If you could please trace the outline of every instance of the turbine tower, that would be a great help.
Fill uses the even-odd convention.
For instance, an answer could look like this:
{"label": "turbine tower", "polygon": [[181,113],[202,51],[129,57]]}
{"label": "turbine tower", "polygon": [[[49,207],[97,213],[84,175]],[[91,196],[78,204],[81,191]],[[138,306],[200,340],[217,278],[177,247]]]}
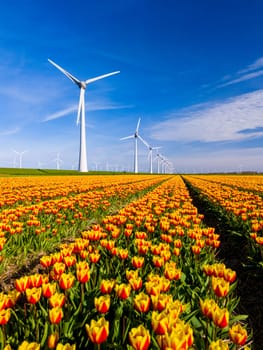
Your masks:
{"label": "turbine tower", "polygon": [[139,129],[140,121],[141,119],[139,118],[135,132],[133,135],[130,135],[126,137],[121,138],[120,140],[123,140],[130,139],[134,138],[134,173],[138,173],[138,137],[144,144],[145,142],[139,134]]}
{"label": "turbine tower", "polygon": [[19,151],[14,150],[14,154],[15,152],[19,157],[19,168],[22,168],[22,160],[23,154],[27,152],[28,151],[17,152]]}
{"label": "turbine tower", "polygon": [[[82,81],[78,79],[51,60],[49,58],[48,61],[64,74],[74,83],[80,88],[80,96],[78,108],[77,121],[77,126],[80,121],[80,138],[79,161],[79,172],[88,172],[87,159],[86,142],[85,109],[85,92],[87,85],[98,80],[108,77],[115,74],[120,73],[120,71],[117,71],[102,75]],[[81,119],[79,118],[81,114]]]}

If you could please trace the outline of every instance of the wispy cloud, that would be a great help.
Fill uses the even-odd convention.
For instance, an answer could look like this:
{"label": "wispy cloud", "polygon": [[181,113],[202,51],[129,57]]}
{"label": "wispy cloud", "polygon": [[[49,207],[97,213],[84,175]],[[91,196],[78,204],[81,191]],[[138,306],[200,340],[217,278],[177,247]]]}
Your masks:
{"label": "wispy cloud", "polygon": [[243,75],[240,77],[229,81],[223,84],[218,85],[217,87],[219,88],[234,84],[244,81],[252,79],[257,77],[263,75],[263,70],[259,70],[259,71],[254,72]]}
{"label": "wispy cloud", "polygon": [[236,72],[235,74],[231,75],[224,76],[222,79],[223,83],[216,86],[217,88],[221,88],[227,86],[235,84],[255,78],[260,76],[263,75],[263,69],[259,69],[263,67],[263,57],[260,57],[251,64],[244,68]]}
{"label": "wispy cloud", "polygon": [[242,74],[245,73],[255,70],[259,69],[259,68],[263,67],[263,57],[260,57],[251,64],[249,65],[245,68],[239,71],[238,73]]}
{"label": "wispy cloud", "polygon": [[[156,124],[152,130],[152,138],[161,141],[175,141],[192,142],[196,141],[203,142],[213,142],[234,141],[245,140],[249,138],[257,137],[263,134],[261,127],[263,126],[263,89],[256,92],[245,94],[219,102],[195,105],[183,110],[177,111],[169,115],[166,121]],[[241,132],[248,129],[252,129],[250,133]]]}
{"label": "wispy cloud", "polygon": [[[131,105],[120,105],[112,103],[107,102],[105,103],[101,101],[90,102],[84,106],[87,111],[93,111],[112,110],[123,109],[132,108],[135,106]],[[77,112],[78,107],[79,106],[75,105],[62,110],[56,112],[48,116],[43,119],[43,122],[45,122],[53,120],[64,117],[74,112]]]}
{"label": "wispy cloud", "polygon": [[76,105],[73,106],[69,107],[65,109],[56,112],[52,114],[51,114],[43,119],[43,122],[45,122],[61,118],[66,116],[78,110]]}
{"label": "wispy cloud", "polygon": [[16,128],[3,131],[0,131],[0,136],[7,136],[11,135],[16,134],[20,131],[20,128],[16,127]]}

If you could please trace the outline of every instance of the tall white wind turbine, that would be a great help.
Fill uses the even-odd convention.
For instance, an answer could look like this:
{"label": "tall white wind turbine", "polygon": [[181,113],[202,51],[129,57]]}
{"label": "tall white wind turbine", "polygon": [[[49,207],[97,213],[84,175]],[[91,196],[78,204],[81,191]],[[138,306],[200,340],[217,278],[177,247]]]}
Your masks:
{"label": "tall white wind turbine", "polygon": [[[82,81],[78,79],[51,60],[49,58],[48,61],[69,78],[73,82],[80,88],[80,96],[78,108],[77,121],[77,126],[80,121],[80,138],[79,161],[79,172],[87,172],[88,170],[87,162],[86,139],[86,128],[85,123],[86,125],[85,116],[85,92],[87,85],[96,81],[110,76],[116,74],[120,73],[120,71],[117,71],[102,75]],[[81,114],[81,119],[79,118]]]}
{"label": "tall white wind turbine", "polygon": [[141,137],[139,134],[139,127],[141,118],[139,118],[138,121],[136,129],[134,134],[126,137],[121,138],[120,140],[123,140],[130,139],[134,138],[134,173],[138,173],[138,137],[144,144],[145,142]]}

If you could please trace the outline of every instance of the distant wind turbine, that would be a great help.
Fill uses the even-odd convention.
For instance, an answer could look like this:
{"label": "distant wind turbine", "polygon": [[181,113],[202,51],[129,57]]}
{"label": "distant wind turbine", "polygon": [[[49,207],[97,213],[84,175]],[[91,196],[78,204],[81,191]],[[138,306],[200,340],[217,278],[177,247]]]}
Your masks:
{"label": "distant wind turbine", "polygon": [[[77,126],[80,121],[80,138],[79,161],[79,172],[87,172],[88,170],[87,162],[86,141],[86,130],[85,123],[86,125],[85,116],[85,92],[87,85],[98,80],[108,77],[115,74],[120,73],[120,71],[117,71],[102,75],[82,81],[81,81],[65,70],[54,62],[48,58],[48,61],[69,78],[73,82],[80,88],[80,96],[78,109],[77,120]],[[79,118],[81,114],[81,119]]]}
{"label": "distant wind turbine", "polygon": [[153,161],[152,156],[153,150],[157,150],[161,148],[162,147],[153,147],[149,145],[146,141],[141,138],[142,142],[145,144],[149,151],[148,155],[150,172],[152,175],[153,171],[153,164],[152,166]]}
{"label": "distant wind turbine", "polygon": [[130,135],[126,137],[121,138],[120,140],[123,140],[130,139],[134,138],[134,173],[138,173],[138,137],[145,145],[145,142],[139,134],[139,129],[140,121],[141,119],[139,118],[135,132],[133,135]]}
{"label": "distant wind turbine", "polygon": [[22,168],[22,160],[23,154],[27,152],[26,150],[21,152],[19,152],[15,150],[14,149],[14,153],[16,153],[19,157],[19,168]]}
{"label": "distant wind turbine", "polygon": [[61,158],[60,160],[60,155],[58,152],[57,155],[55,159],[53,160],[56,162],[56,166],[57,170],[60,170],[60,163],[64,162],[62,160]]}

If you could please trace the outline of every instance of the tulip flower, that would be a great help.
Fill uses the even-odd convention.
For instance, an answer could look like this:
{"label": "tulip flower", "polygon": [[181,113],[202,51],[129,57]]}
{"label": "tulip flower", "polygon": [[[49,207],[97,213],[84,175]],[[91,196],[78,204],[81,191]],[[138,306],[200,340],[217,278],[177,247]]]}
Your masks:
{"label": "tulip flower", "polygon": [[192,244],[191,249],[193,253],[193,254],[198,255],[201,253],[201,247],[198,245],[193,245]]}
{"label": "tulip flower", "polygon": [[176,246],[173,250],[173,254],[176,256],[179,256],[181,252],[180,248],[176,248]]}
{"label": "tulip flower", "polygon": [[72,274],[69,274],[63,273],[60,278],[59,280],[59,284],[60,288],[64,289],[65,290],[71,288],[73,286],[75,278]]}
{"label": "tulip flower", "polygon": [[118,255],[122,260],[124,260],[128,258],[128,253],[129,253],[128,249],[122,249],[124,248],[120,249],[119,248]]}
{"label": "tulip flower", "polygon": [[212,276],[212,288],[215,294],[219,297],[225,297],[228,293],[229,291],[230,283],[225,280],[224,278],[216,277]]}
{"label": "tulip flower", "polygon": [[141,268],[144,264],[144,257],[140,256],[134,256],[132,259],[132,264],[134,268]]}
{"label": "tulip flower", "polygon": [[113,289],[115,284],[115,280],[102,280],[101,282],[100,289],[101,293],[105,294],[109,294],[111,293]]}
{"label": "tulip flower", "polygon": [[4,309],[0,311],[0,325],[4,325],[7,324],[11,316],[11,312],[9,308],[8,309]]}
{"label": "tulip flower", "polygon": [[[170,280],[164,277],[163,276],[160,280],[161,287],[161,291],[163,292],[167,292],[170,288]],[[177,274],[176,276],[178,276]]]}
{"label": "tulip flower", "polygon": [[28,284],[29,282],[29,286],[30,288],[34,287],[38,287],[37,288],[41,286],[43,282],[43,275],[39,274],[36,274],[28,276],[29,281]]}
{"label": "tulip flower", "polygon": [[218,306],[213,312],[212,315],[212,319],[215,325],[221,328],[226,328],[224,327],[228,326],[229,320],[229,312],[226,308],[222,309],[221,310]]}
{"label": "tulip flower", "polygon": [[4,348],[3,350],[12,350],[12,349],[10,345],[11,344],[7,344]]}
{"label": "tulip flower", "polygon": [[177,350],[178,349],[188,349],[187,338],[183,332],[181,331],[178,332],[175,328],[170,333],[166,333],[162,335],[157,336],[157,341],[161,349]]}
{"label": "tulip flower", "polygon": [[212,315],[215,310],[218,306],[215,301],[214,299],[206,299],[203,301],[204,300],[200,300],[200,307],[203,314],[204,315],[210,318],[212,318]]}
{"label": "tulip flower", "polygon": [[46,283],[42,285],[42,293],[45,298],[49,298],[53,295],[55,294],[56,290],[56,284],[54,283]]}
{"label": "tulip flower", "polygon": [[51,308],[58,307],[62,307],[65,303],[65,299],[66,301],[65,295],[62,293],[57,293],[57,292],[49,298],[49,304]]}
{"label": "tulip flower", "polygon": [[164,261],[166,262],[170,260],[171,256],[171,252],[168,250],[163,250],[162,252],[161,250],[160,256],[163,257]]}
{"label": "tulip flower", "polygon": [[117,285],[115,286],[115,290],[118,297],[122,299],[127,299],[130,295],[131,290],[131,286],[129,284],[125,284],[123,283],[119,285]]}
{"label": "tulip flower", "polygon": [[99,321],[92,320],[90,325],[87,324],[85,325],[86,331],[91,341],[96,344],[100,344],[106,341],[107,338],[109,334],[109,322],[104,319],[106,318],[103,317],[98,320]]}
{"label": "tulip flower", "polygon": [[126,270],[126,276],[127,280],[133,279],[137,279],[139,277],[138,272],[138,270]]}
{"label": "tulip flower", "polygon": [[63,260],[65,265],[68,267],[70,267],[76,264],[76,257],[75,255],[71,255],[69,256],[65,256]]}
{"label": "tulip flower", "polygon": [[229,335],[231,340],[236,344],[241,346],[245,344],[247,340],[247,332],[245,328],[244,328],[239,324],[234,324],[229,330]]}
{"label": "tulip flower", "polygon": [[158,267],[162,267],[164,264],[164,258],[160,256],[153,255],[152,259],[153,263],[154,266],[160,268]]}
{"label": "tulip flower", "polygon": [[36,343],[37,342],[32,342],[30,343],[26,341],[23,341],[21,345],[19,345],[18,350],[40,350],[40,344]]}
{"label": "tulip flower", "polygon": [[159,281],[155,282],[149,281],[150,282],[146,282],[145,285],[146,290],[147,294],[152,295],[157,295],[161,293],[162,289],[161,289],[162,287]]}
{"label": "tulip flower", "polygon": [[28,276],[22,276],[24,277],[20,277],[20,278],[15,280],[15,286],[16,290],[20,292],[24,292],[29,286],[29,280]]}
{"label": "tulip flower", "polygon": [[163,312],[159,313],[157,311],[153,311],[152,314],[151,324],[153,329],[156,334],[161,335],[162,335],[168,332],[169,319],[166,313]]}
{"label": "tulip flower", "polygon": [[30,288],[26,289],[26,295],[27,301],[31,304],[36,304],[40,299],[42,292],[42,288],[35,288],[29,289]]}
{"label": "tulip flower", "polygon": [[76,344],[71,345],[68,343],[64,344],[58,343],[56,349],[57,350],[76,350]]}
{"label": "tulip flower", "polygon": [[53,270],[56,275],[60,275],[65,272],[66,267],[65,263],[61,262],[56,262],[53,266]]}
{"label": "tulip flower", "polygon": [[168,304],[172,302],[172,296],[167,294],[159,294],[157,295],[151,295],[152,304],[153,306],[153,310],[161,311],[165,309]]}
{"label": "tulip flower", "polygon": [[81,283],[85,283],[89,281],[90,277],[90,272],[89,268],[85,268],[84,270],[84,268],[80,269],[77,268],[76,273],[77,280]]}
{"label": "tulip flower", "polygon": [[42,258],[41,256],[40,263],[41,265],[46,268],[51,266],[52,264],[52,257],[50,256],[43,256]]}
{"label": "tulip flower", "polygon": [[211,265],[207,264],[203,266],[203,272],[208,276],[212,276],[214,273],[214,269],[213,265]]}
{"label": "tulip flower", "polygon": [[58,324],[61,320],[63,317],[63,311],[61,307],[55,307],[49,310],[49,319],[52,324]]}
{"label": "tulip flower", "polygon": [[126,228],[124,231],[124,235],[127,237],[130,237],[132,234],[133,230],[131,229]]}
{"label": "tulip flower", "polygon": [[183,247],[182,246],[182,242],[181,239],[175,239],[173,243],[174,243],[174,247],[179,248]]}
{"label": "tulip flower", "polygon": [[138,294],[137,294],[134,299],[134,306],[137,311],[144,313],[148,312],[150,308],[150,301],[151,303],[150,297],[146,294],[142,292]]}
{"label": "tulip flower", "polygon": [[14,290],[9,291],[7,295],[6,296],[5,304],[5,308],[10,308],[14,307],[21,294],[22,293],[18,292],[15,288]]}
{"label": "tulip flower", "polygon": [[182,274],[181,270],[176,268],[170,267],[166,267],[164,271],[164,275],[167,279],[172,280],[176,280],[180,279]]}
{"label": "tulip flower", "polygon": [[136,328],[132,328],[130,332],[129,333],[129,340],[130,344],[134,350],[146,350],[149,348],[150,344],[150,335],[149,330],[148,330],[142,325],[141,325]]}
{"label": "tulip flower", "polygon": [[47,344],[49,349],[55,349],[57,345],[59,339],[59,335],[58,332],[57,332],[50,334],[48,337]]}
{"label": "tulip flower", "polygon": [[236,271],[233,270],[229,268],[226,268],[224,271],[224,279],[229,282],[232,283],[236,280]]}
{"label": "tulip flower", "polygon": [[220,339],[216,341],[212,341],[209,346],[209,350],[229,350],[228,344],[222,340]]}
{"label": "tulip flower", "polygon": [[89,258],[90,262],[95,263],[97,263],[100,259],[100,254],[98,253],[91,253],[89,256]]}
{"label": "tulip flower", "polygon": [[107,313],[110,307],[110,295],[106,294],[106,295],[101,296],[97,298],[96,296],[94,299],[94,301],[95,307],[99,313]]}
{"label": "tulip flower", "polygon": [[141,277],[137,277],[139,278],[133,278],[129,279],[129,284],[130,284],[132,289],[136,291],[137,291],[142,288],[143,282]]}

